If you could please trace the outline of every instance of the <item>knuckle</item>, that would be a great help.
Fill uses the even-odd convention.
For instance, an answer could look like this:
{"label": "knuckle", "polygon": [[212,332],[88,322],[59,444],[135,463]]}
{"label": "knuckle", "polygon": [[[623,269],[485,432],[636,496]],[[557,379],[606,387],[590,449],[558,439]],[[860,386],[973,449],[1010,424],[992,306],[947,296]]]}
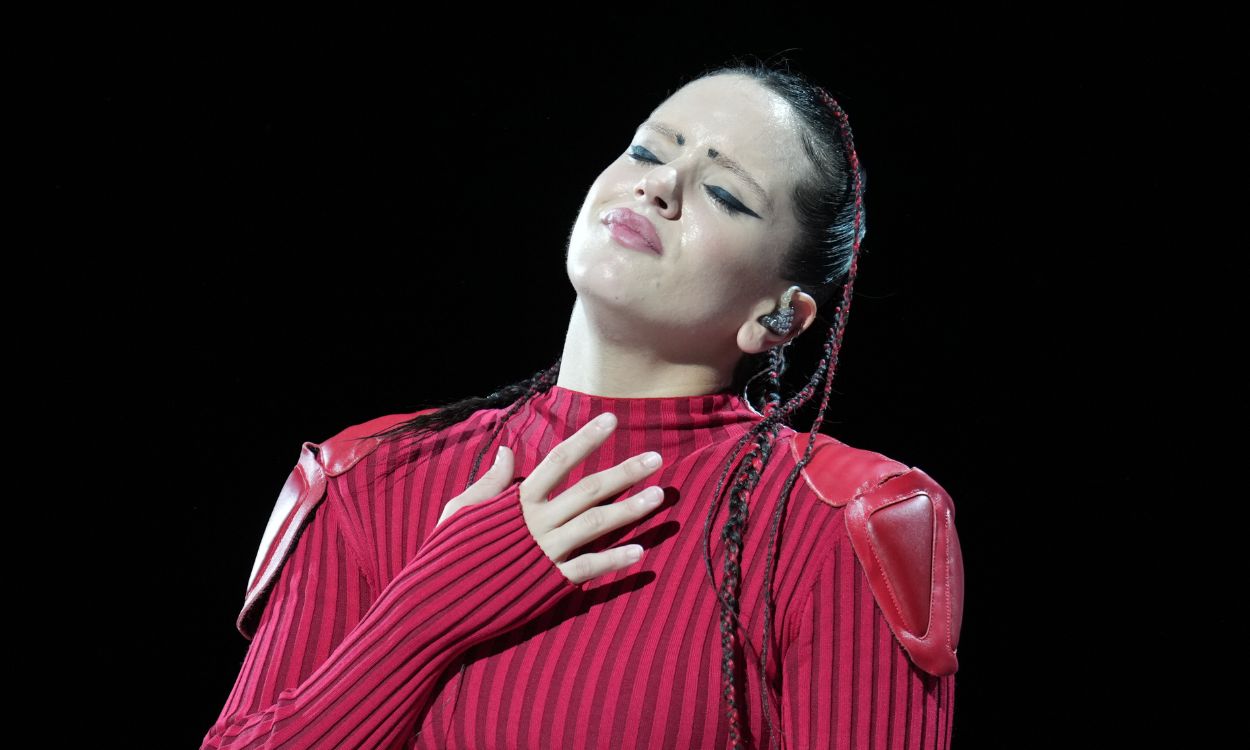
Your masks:
{"label": "knuckle", "polygon": [[598,475],[591,475],[581,480],[579,490],[587,497],[593,498],[598,497],[603,490],[604,484],[602,478]]}
{"label": "knuckle", "polygon": [[546,458],[553,463],[558,464],[563,464],[569,459],[568,452],[568,448],[562,443],[552,448]]}
{"label": "knuckle", "polygon": [[610,523],[610,518],[606,507],[596,506],[583,513],[583,524],[588,531],[597,532],[607,529]]}
{"label": "knuckle", "polygon": [[583,555],[575,560],[571,561],[569,565],[571,571],[577,580],[584,581],[592,578],[592,567],[587,557]]}

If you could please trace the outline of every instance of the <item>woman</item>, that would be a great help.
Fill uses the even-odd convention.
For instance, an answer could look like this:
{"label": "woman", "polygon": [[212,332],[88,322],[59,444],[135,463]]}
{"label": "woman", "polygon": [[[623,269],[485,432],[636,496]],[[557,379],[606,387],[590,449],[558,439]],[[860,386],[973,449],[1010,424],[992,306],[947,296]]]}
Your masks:
{"label": "woman", "polygon": [[[319,444],[307,442],[266,528],[237,627],[252,643],[229,698],[203,747],[634,748],[948,746],[962,602],[962,565],[949,496],[921,470],[819,434],[846,321],[864,226],[863,177],[846,116],[833,98],[800,75],[753,63],[710,70],[673,93],[638,127],[628,149],[592,183],[568,239],[566,267],[577,292],[562,356],[549,369],[490,395],[356,425]],[[823,356],[803,389],[783,400],[780,393],[786,346],[811,326],[825,305],[833,305]],[[820,406],[809,434],[785,423],[819,388]],[[498,456],[492,468],[478,474],[487,453]]]}

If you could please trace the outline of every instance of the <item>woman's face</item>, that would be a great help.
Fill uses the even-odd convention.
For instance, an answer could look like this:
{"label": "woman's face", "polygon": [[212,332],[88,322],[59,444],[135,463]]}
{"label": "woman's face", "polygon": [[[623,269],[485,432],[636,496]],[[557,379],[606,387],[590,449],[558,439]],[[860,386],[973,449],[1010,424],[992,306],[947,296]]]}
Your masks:
{"label": "woman's face", "polygon": [[[689,82],[656,108],[633,134],[622,154],[605,168],[590,187],[568,239],[567,270],[586,312],[595,323],[618,333],[636,331],[642,341],[661,341],[689,352],[731,348],[759,314],[772,312],[788,284],[779,277],[781,256],[798,232],[789,195],[797,176],[809,167],[798,140],[796,120],[786,101],[751,80],[738,75],[718,75]],[[658,252],[630,247],[615,238],[605,216],[624,207],[650,220],[662,246]]]}

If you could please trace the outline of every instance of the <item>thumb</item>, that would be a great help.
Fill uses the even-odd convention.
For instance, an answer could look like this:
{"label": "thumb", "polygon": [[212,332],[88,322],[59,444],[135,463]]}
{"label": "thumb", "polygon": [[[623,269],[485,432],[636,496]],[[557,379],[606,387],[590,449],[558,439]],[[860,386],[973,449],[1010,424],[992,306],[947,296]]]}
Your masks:
{"label": "thumb", "polygon": [[507,488],[511,482],[514,468],[514,456],[509,448],[502,446],[497,450],[495,461],[483,476],[470,485],[465,491],[448,502],[444,508],[436,527],[460,508],[477,504],[497,495]]}
{"label": "thumb", "polygon": [[491,467],[478,483],[483,493],[479,496],[484,499],[504,491],[508,486],[513,477],[514,465],[514,457],[510,449],[506,446],[500,446],[496,454],[495,460]]}
{"label": "thumb", "polygon": [[511,450],[508,446],[500,446],[497,452],[494,464],[492,464],[491,472],[498,472],[505,477],[503,480],[506,483],[511,480],[514,467],[513,454]]}

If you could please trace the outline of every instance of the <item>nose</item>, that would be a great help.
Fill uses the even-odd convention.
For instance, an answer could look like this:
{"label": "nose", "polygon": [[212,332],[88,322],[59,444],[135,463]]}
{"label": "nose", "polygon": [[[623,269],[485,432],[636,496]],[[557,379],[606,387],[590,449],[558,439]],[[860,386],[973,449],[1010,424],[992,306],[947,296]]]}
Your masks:
{"label": "nose", "polygon": [[667,218],[676,218],[680,213],[681,188],[674,162],[658,165],[643,174],[634,188],[634,198],[653,206],[658,213]]}

